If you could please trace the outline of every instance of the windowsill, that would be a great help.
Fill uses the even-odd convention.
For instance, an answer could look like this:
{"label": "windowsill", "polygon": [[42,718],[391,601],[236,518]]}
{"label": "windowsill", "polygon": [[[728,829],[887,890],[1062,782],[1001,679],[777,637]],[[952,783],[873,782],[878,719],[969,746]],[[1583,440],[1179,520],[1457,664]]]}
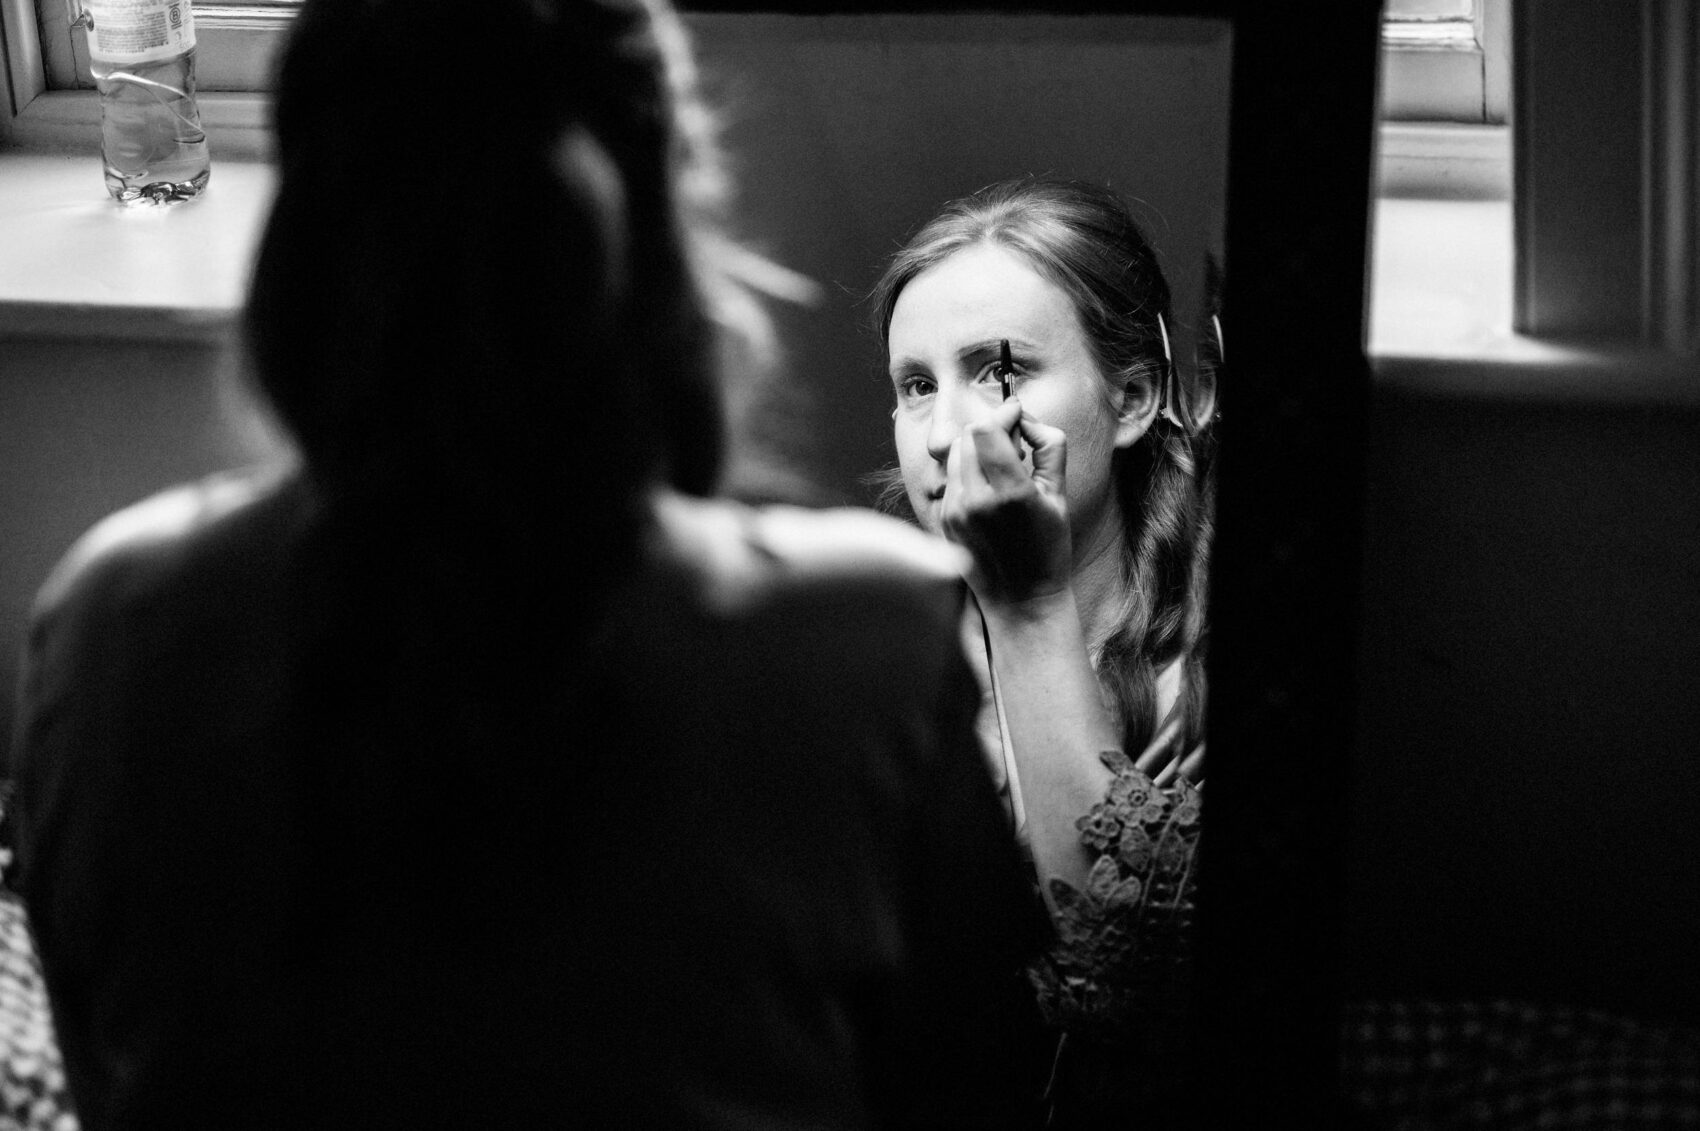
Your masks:
{"label": "windowsill", "polygon": [[1380,197],[1374,210],[1368,350],[1375,382],[1383,387],[1451,397],[1605,404],[1700,405],[1700,388],[1692,360],[1629,345],[1570,343],[1528,337],[1512,331],[1512,208],[1509,200],[1416,200]]}
{"label": "windowsill", "polygon": [[1411,200],[1382,197],[1375,202],[1373,217],[1369,351],[1372,357],[1405,356],[1462,358],[1502,355],[1536,347],[1512,335],[1512,211],[1510,201]]}
{"label": "windowsill", "polygon": [[97,147],[78,153],[0,152],[0,248],[0,337],[214,340],[227,332],[243,302],[251,257],[275,186],[273,169],[262,161],[222,158],[214,148],[212,177],[201,199],[165,206],[119,206],[108,196],[102,180]]}
{"label": "windowsill", "polygon": [[[250,257],[273,190],[273,170],[256,155],[264,152],[265,97],[205,95],[202,106],[214,155],[213,177],[203,199],[164,208],[115,206],[106,195],[99,175],[99,102],[86,91],[37,97],[13,134],[16,148],[0,152],[0,248],[0,336],[91,336],[201,339],[222,332],[241,305]],[[1472,238],[1468,261],[1429,263],[1423,216],[1433,202],[1385,201],[1378,218],[1377,327],[1371,346],[1378,354],[1409,352],[1416,342],[1435,348],[1436,325],[1449,328],[1438,347],[1456,354],[1472,350],[1495,351],[1508,332],[1492,324],[1495,317],[1509,327],[1509,206],[1504,203],[1509,154],[1502,129],[1410,126],[1383,127],[1381,189],[1459,195],[1460,185],[1499,199],[1443,208],[1447,225],[1463,219],[1480,231],[1502,231],[1502,237]],[[1478,279],[1477,294],[1455,295],[1458,279]],[[1439,320],[1428,319],[1427,304],[1451,302]],[[1392,277],[1385,267],[1404,264]]]}
{"label": "windowsill", "polygon": [[1507,125],[1471,125],[1437,122],[1383,122],[1378,130],[1376,164],[1376,189],[1378,197],[1429,200],[1509,200],[1511,184],[1511,141]]}
{"label": "windowsill", "polygon": [[[1400,127],[1383,127],[1372,259],[1369,346],[1375,379],[1383,386],[1455,395],[1527,399],[1700,404],[1700,387],[1687,360],[1632,349],[1579,346],[1529,338],[1511,331],[1512,258],[1509,156],[1504,131],[1488,127]],[[98,109],[89,98],[42,98],[40,112],[91,127],[90,138],[73,152],[55,151],[0,151],[0,248],[0,337],[216,340],[228,332],[242,304],[251,257],[274,190],[274,169],[254,155],[263,100],[250,96],[208,102],[214,157],[213,179],[201,200],[164,207],[117,207],[106,194],[98,165]]]}

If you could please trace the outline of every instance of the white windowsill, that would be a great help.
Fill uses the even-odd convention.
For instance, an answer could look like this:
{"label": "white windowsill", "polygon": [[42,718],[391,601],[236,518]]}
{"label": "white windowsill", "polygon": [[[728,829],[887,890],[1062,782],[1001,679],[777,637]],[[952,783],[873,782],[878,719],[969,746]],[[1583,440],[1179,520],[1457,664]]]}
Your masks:
{"label": "white windowsill", "polygon": [[1512,331],[1512,212],[1509,200],[1410,200],[1381,197],[1374,209],[1368,349],[1374,378],[1379,386],[1450,396],[1501,400],[1611,404],[1700,405],[1700,383],[1692,360],[1628,346],[1575,344],[1528,337]]}
{"label": "white windowsill", "polygon": [[106,194],[97,153],[0,153],[0,337],[53,337],[209,340],[225,333],[243,302],[252,254],[271,199],[275,174],[265,162],[221,158],[215,147],[211,180],[201,199],[165,206],[119,206]]}
{"label": "white windowsill", "polygon": [[[1575,346],[1527,338],[1511,332],[1511,204],[1497,185],[1507,185],[1509,159],[1504,134],[1487,127],[1384,127],[1373,240],[1368,350],[1378,384],[1461,395],[1538,399],[1700,404],[1700,387],[1690,362],[1645,352]],[[272,166],[250,155],[264,146],[223,142],[215,128],[213,177],[202,199],[165,207],[119,207],[104,193],[95,141],[73,152],[10,150],[0,153],[0,336],[212,340],[227,333],[241,307],[252,256],[275,186]],[[247,95],[211,112],[252,137],[263,114],[263,101]],[[1418,179],[1391,171],[1390,158],[1417,164],[1442,199],[1405,199],[1399,192],[1417,192]],[[91,99],[49,103],[52,113],[87,119]]]}
{"label": "white windowsill", "polygon": [[1486,357],[1534,348],[1512,334],[1512,214],[1510,201],[1407,200],[1381,197],[1374,203],[1368,352],[1374,357]]}
{"label": "white windowsill", "polygon": [[[98,101],[86,91],[37,97],[14,134],[15,147],[0,154],[0,335],[203,338],[227,326],[241,304],[249,262],[273,189],[272,169],[257,156],[265,151],[266,101],[263,96],[208,95],[201,101],[214,156],[213,178],[203,199],[163,208],[115,206],[105,195],[98,166]],[[1503,131],[1454,127],[1424,128],[1400,124],[1384,127],[1381,141],[1382,187],[1395,180],[1400,191],[1414,191],[1422,179],[1444,192],[1463,183],[1501,197],[1509,157]],[[1407,274],[1403,292],[1388,290],[1383,271],[1376,274],[1380,320],[1372,348],[1398,350],[1424,327],[1385,319],[1391,302],[1408,309],[1423,289],[1437,290],[1434,268],[1426,274]],[[1506,229],[1494,264],[1445,265],[1447,277],[1499,277],[1505,293],[1498,306],[1509,310],[1509,212],[1502,202],[1451,209],[1446,215],[1507,218],[1477,221]],[[1422,244],[1399,241],[1418,202],[1396,201],[1383,208],[1379,244],[1407,263]],[[1451,331],[1456,348],[1493,343],[1496,335],[1459,326]],[[1494,308],[1491,295],[1457,304],[1457,312],[1477,317]],[[1477,240],[1479,256],[1489,245]]]}
{"label": "white windowsill", "polygon": [[1376,190],[1379,197],[1432,200],[1507,200],[1511,195],[1511,141],[1509,127],[1501,125],[1472,125],[1445,123],[1385,122],[1378,129],[1376,163]]}

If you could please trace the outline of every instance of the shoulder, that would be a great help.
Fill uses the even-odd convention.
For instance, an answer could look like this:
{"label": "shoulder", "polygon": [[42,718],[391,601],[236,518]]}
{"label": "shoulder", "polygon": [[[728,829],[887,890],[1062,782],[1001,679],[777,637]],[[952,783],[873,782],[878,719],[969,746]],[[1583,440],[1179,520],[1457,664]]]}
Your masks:
{"label": "shoulder", "polygon": [[957,589],[968,565],[965,552],[952,544],[870,510],[851,508],[812,509],[783,505],[752,506],[725,500],[691,498],[669,492],[657,497],[655,511],[665,539],[676,552],[732,590],[760,587],[819,587],[876,590],[886,588]]}
{"label": "shoulder", "polygon": [[666,496],[655,509],[670,555],[691,581],[695,601],[711,618],[757,626],[774,640],[805,630],[815,648],[832,648],[847,663],[875,651],[887,659],[870,667],[916,670],[936,663],[927,657],[958,653],[957,636],[965,594],[966,554],[959,547],[876,512],[847,508],[818,510],[778,505],[752,506],[735,502]]}
{"label": "shoulder", "polygon": [[[280,471],[225,473],[160,493],[100,520],[68,550],[38,591],[26,644],[14,758],[20,801],[20,841],[29,841],[35,862],[24,861],[25,874],[45,875],[84,852],[89,867],[119,827],[115,813],[155,808],[139,801],[170,781],[193,749],[212,749],[207,737],[267,726],[265,705],[280,684],[264,655],[244,646],[280,620],[279,603],[265,601],[282,557],[275,531],[288,528],[298,497]],[[187,797],[203,796],[210,784],[198,769]],[[48,849],[63,841],[65,854]]]}
{"label": "shoulder", "polygon": [[225,472],[163,491],[106,517],[83,534],[62,557],[36,594],[34,614],[37,620],[60,619],[79,611],[125,603],[165,590],[239,557],[249,562],[267,559],[267,544],[279,528],[276,518],[302,498],[295,475],[285,467]]}
{"label": "shoulder", "polygon": [[758,512],[752,524],[752,533],[762,547],[796,572],[847,579],[897,579],[954,584],[962,578],[969,564],[963,549],[897,520],[869,510],[853,508],[811,510],[788,506],[770,506]]}

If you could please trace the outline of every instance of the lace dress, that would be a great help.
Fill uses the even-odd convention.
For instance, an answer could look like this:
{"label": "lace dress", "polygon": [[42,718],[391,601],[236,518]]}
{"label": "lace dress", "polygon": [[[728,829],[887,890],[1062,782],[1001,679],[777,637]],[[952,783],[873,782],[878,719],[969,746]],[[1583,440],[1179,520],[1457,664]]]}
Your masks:
{"label": "lace dress", "polygon": [[1160,788],[1119,750],[1099,755],[1114,776],[1104,799],[1077,822],[1083,844],[1094,860],[1084,891],[1056,878],[1049,884],[1056,909],[1057,941],[1028,971],[1044,1021],[1059,1034],[1046,1097],[1053,1127],[1121,1127],[1135,1121],[1143,1128],[1178,1124],[1186,1110],[1182,1069],[1191,983],[1201,792],[1183,779]]}

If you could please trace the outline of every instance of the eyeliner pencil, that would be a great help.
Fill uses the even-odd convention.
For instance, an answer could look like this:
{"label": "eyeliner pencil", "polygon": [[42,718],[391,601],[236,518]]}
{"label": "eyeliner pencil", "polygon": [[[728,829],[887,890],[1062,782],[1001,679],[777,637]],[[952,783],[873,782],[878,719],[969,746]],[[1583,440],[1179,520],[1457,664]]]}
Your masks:
{"label": "eyeliner pencil", "polygon": [[[1007,401],[1011,395],[1011,378],[1013,371],[1013,363],[1009,341],[1005,339],[1001,341],[998,372],[1001,388],[1002,400]],[[1018,427],[1012,436],[1018,458],[1024,454]]]}

